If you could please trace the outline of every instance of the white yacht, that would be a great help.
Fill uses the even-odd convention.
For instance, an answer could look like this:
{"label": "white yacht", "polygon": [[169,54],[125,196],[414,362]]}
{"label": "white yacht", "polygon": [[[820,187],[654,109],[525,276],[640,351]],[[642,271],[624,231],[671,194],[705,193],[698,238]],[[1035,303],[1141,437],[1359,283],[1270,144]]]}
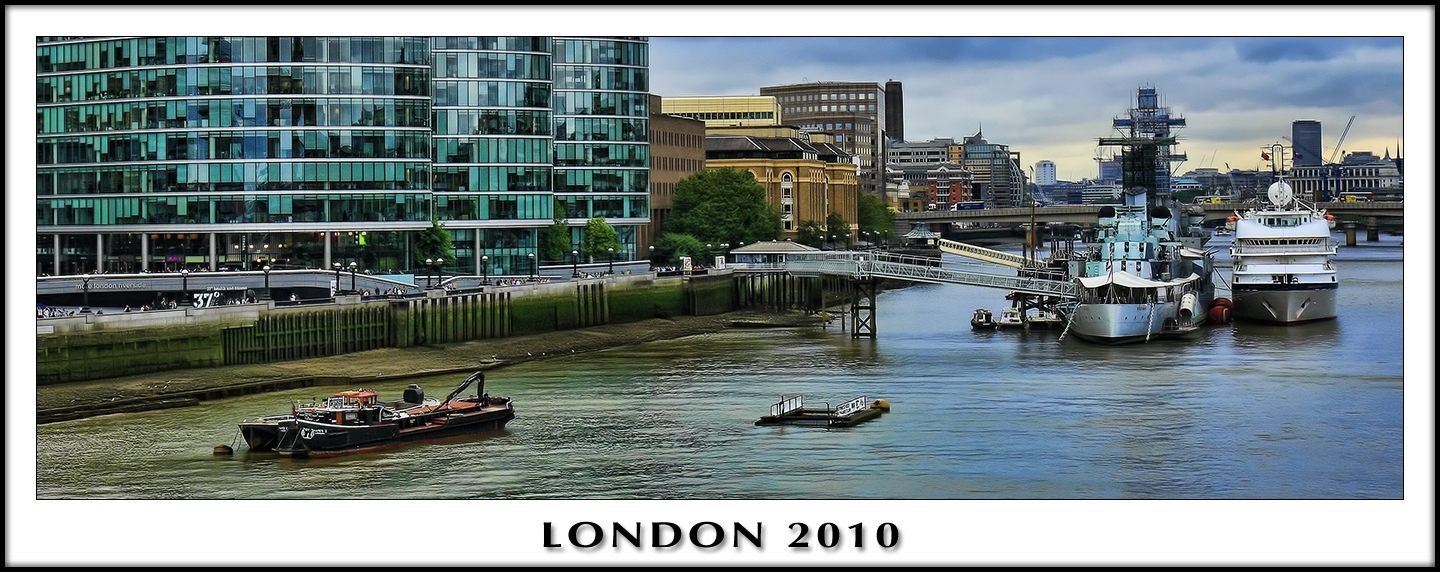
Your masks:
{"label": "white yacht", "polygon": [[[1337,247],[1329,241],[1334,224],[1333,216],[1296,198],[1290,185],[1281,177],[1268,188],[1267,197],[1270,204],[1234,215],[1235,232],[1231,250],[1233,264],[1232,295],[1234,317],[1239,319],[1287,325],[1337,317],[1336,302],[1338,282],[1332,258]],[[1275,148],[1277,158],[1284,150]]]}

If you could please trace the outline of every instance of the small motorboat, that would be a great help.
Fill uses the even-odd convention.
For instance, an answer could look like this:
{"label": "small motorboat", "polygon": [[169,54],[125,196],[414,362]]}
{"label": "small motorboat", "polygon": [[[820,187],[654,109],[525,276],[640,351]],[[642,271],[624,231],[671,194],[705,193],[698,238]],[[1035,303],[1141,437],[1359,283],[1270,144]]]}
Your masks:
{"label": "small motorboat", "polygon": [[995,322],[997,329],[1023,329],[1027,323],[1023,319],[1019,310],[1014,308],[1009,308],[1002,311],[1001,316]]}
{"label": "small motorboat", "polygon": [[972,330],[992,330],[996,328],[996,324],[993,318],[993,314],[989,310],[983,309],[976,309],[971,321]]}

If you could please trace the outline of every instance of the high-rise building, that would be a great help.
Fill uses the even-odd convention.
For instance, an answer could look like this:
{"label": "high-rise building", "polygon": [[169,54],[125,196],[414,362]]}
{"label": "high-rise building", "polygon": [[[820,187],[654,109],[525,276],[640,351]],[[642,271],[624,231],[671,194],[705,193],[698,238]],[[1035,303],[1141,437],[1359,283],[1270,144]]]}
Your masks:
{"label": "high-rise building", "polygon": [[974,200],[984,200],[988,208],[998,208],[1028,206],[1028,195],[1026,191],[1025,176],[1021,169],[1019,153],[1010,151],[1007,145],[992,143],[985,140],[981,132],[977,132],[975,136],[967,137],[961,143],[960,165],[972,173],[973,195]]}
{"label": "high-rise building", "polygon": [[446,273],[526,274],[539,229],[552,223],[557,198],[577,239],[588,217],[603,216],[617,229],[625,258],[633,258],[637,228],[649,223],[648,40],[641,38],[460,37],[194,37],[109,38],[37,37],[37,274],[193,269],[324,268],[352,262],[375,273],[416,271],[415,238],[437,219],[451,234],[454,250],[445,262]]}
{"label": "high-rise building", "polygon": [[861,191],[879,197],[884,189],[882,177],[884,169],[884,129],[887,119],[885,90],[876,82],[815,82],[800,84],[762,87],[759,94],[775,96],[781,108],[781,123],[797,126],[804,130],[829,133],[833,135],[835,143],[858,160]]}
{"label": "high-rise building", "polygon": [[904,129],[903,92],[901,82],[890,80],[885,83],[885,103],[886,111],[884,128],[887,141],[905,141]]}
{"label": "high-rise building", "polygon": [[1036,163],[1035,167],[1035,183],[1042,186],[1055,185],[1057,181],[1056,165],[1051,160],[1041,160]]}
{"label": "high-rise building", "polygon": [[637,230],[649,224],[649,120],[648,42],[646,38],[590,38],[558,37],[553,39],[554,109],[556,128],[554,182],[555,200],[564,204],[566,217],[570,220],[574,245],[581,243],[585,218],[602,217],[616,230],[620,247],[612,256],[623,261],[636,259]]}
{"label": "high-rise building", "polygon": [[1292,123],[1293,161],[1293,166],[1318,166],[1323,164],[1322,129],[1321,122],[1314,120],[1297,120]]}

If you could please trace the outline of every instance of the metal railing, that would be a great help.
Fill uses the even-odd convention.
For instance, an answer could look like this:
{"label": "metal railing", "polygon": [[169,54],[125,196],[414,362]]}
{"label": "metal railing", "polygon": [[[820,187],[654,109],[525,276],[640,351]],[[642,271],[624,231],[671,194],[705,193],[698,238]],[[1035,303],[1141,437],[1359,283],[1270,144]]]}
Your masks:
{"label": "metal railing", "polygon": [[940,238],[936,243],[942,251],[987,262],[995,263],[1017,268],[1039,265],[1035,262],[1022,256]]}
{"label": "metal railing", "polygon": [[876,277],[928,283],[949,283],[992,288],[1071,299],[1078,298],[1080,289],[1074,282],[1029,277],[1005,276],[984,273],[953,270],[942,267],[932,258],[899,256],[869,252],[833,252],[823,254],[809,255],[779,263],[753,263],[744,268],[744,272],[784,272],[792,275],[815,276],[846,276],[857,279]]}

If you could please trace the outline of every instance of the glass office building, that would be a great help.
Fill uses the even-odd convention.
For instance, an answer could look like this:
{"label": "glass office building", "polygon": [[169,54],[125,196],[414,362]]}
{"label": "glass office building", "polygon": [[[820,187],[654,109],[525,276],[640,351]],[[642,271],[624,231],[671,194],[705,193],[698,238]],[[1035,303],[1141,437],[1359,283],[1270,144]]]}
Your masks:
{"label": "glass office building", "polygon": [[[414,255],[414,237],[438,219],[451,233],[454,251],[445,271],[462,274],[526,274],[539,228],[551,224],[556,197],[565,201],[578,239],[588,216],[607,216],[633,253],[634,226],[646,222],[648,186],[646,108],[621,104],[634,98],[646,103],[648,46],[645,38],[565,40],[542,37],[224,37],[92,38],[38,37],[37,42],[37,275],[194,269],[323,268],[354,262],[375,274],[420,270]],[[596,80],[577,87],[577,69]],[[554,78],[567,73],[563,93]],[[557,141],[586,141],[557,147]]]}

